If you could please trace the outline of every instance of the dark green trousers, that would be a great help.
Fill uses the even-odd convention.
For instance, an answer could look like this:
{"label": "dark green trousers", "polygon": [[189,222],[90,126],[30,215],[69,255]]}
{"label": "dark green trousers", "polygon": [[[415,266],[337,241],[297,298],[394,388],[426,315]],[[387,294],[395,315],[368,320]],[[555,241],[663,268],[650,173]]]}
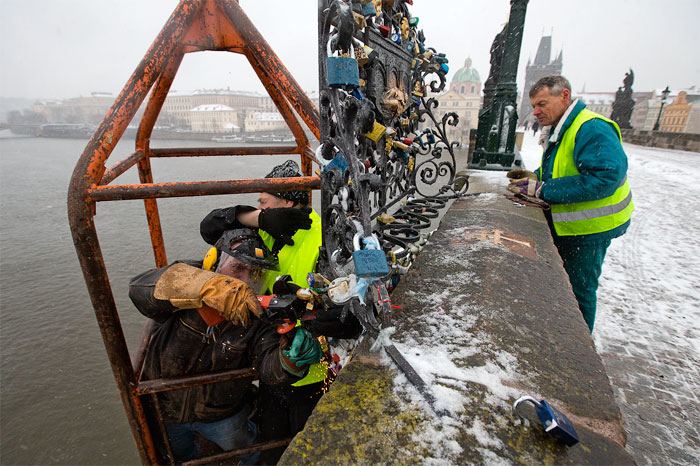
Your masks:
{"label": "dark green trousers", "polygon": [[597,290],[603,262],[611,240],[605,240],[601,242],[590,244],[556,244],[560,256],[562,260],[583,317],[592,334],[596,314]]}

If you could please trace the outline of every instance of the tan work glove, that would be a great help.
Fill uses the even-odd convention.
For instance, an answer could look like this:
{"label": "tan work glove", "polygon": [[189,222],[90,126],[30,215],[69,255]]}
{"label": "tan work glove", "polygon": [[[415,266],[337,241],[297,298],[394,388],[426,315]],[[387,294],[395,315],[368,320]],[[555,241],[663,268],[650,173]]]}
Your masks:
{"label": "tan work glove", "polygon": [[167,300],[176,307],[182,309],[188,309],[199,308],[206,304],[216,310],[229,321],[245,327],[250,324],[250,313],[260,317],[261,311],[259,303],[255,295],[244,281],[207,271],[182,263],[177,263],[167,269],[155,284],[154,296],[158,299]]}
{"label": "tan work glove", "polygon": [[513,169],[508,171],[506,175],[509,179],[514,180],[519,180],[524,178],[528,178],[534,180],[538,180],[538,176],[534,172],[524,169]]}

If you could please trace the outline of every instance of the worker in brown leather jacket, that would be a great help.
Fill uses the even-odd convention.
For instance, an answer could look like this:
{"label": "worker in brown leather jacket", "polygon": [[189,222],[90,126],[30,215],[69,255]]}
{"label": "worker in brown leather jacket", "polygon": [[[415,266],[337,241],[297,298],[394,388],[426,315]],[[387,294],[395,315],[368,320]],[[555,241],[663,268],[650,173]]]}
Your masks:
{"label": "worker in brown leather jacket", "polygon": [[[215,246],[221,251],[216,273],[202,270],[199,262],[178,262],[163,268],[151,270],[131,279],[129,297],[140,312],[158,323],[145,358],[143,376],[150,380],[191,375],[221,370],[254,367],[261,382],[271,385],[289,384],[304,377],[310,364],[318,362],[321,356],[320,346],[307,330],[298,327],[293,338],[279,335],[259,318],[261,311],[256,295],[261,287],[264,269],[275,269],[277,262],[256,232],[249,229],[242,228],[225,231]],[[199,456],[196,433],[216,443],[225,451],[255,443],[257,427],[250,421],[252,378],[244,378],[157,393],[158,401],[176,462],[185,461]],[[242,464],[254,464],[256,454],[241,457]]]}

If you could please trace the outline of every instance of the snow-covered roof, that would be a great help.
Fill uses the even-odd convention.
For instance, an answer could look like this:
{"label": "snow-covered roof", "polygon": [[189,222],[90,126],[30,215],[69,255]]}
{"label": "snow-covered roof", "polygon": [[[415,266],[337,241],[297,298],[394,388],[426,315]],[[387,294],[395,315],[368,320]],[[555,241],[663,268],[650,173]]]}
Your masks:
{"label": "snow-covered roof", "polygon": [[231,95],[235,96],[258,97],[263,97],[263,95],[254,91],[248,91],[224,89],[208,89],[186,90],[171,90],[168,92],[168,96],[173,97],[212,95]]}
{"label": "snow-covered roof", "polygon": [[283,121],[283,118],[281,114],[277,112],[253,112],[252,117],[257,120],[264,121]]}
{"label": "snow-covered roof", "polygon": [[174,90],[172,89],[168,91],[168,97],[178,97],[189,96],[193,95],[193,91],[187,90]]}
{"label": "snow-covered roof", "polygon": [[193,95],[232,95],[254,97],[263,97],[260,93],[253,91],[232,90],[228,89],[198,89],[193,92]]}
{"label": "snow-covered roof", "polygon": [[584,103],[591,104],[612,104],[616,98],[614,93],[597,92],[595,93],[587,92],[585,93],[577,93],[573,95],[573,99],[580,98]]}
{"label": "snow-covered roof", "polygon": [[191,109],[190,111],[193,112],[216,111],[234,111],[233,108],[225,105],[217,104],[204,104]]}

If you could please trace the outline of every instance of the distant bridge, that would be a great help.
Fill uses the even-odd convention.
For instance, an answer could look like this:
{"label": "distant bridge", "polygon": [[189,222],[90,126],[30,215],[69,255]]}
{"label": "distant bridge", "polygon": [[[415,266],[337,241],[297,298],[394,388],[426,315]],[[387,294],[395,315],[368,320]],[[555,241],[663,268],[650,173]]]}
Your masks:
{"label": "distant bridge", "polygon": [[35,124],[12,124],[5,122],[0,122],[0,130],[10,129],[13,133],[20,134],[25,134],[38,135],[41,129],[41,125]]}

